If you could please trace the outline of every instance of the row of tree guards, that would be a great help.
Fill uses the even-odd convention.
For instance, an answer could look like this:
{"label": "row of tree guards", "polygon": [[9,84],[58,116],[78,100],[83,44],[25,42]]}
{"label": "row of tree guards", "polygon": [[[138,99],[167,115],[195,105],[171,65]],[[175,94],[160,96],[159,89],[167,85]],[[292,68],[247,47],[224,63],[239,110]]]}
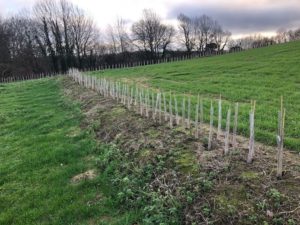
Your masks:
{"label": "row of tree guards", "polygon": [[[212,151],[213,147],[213,135],[216,131],[218,140],[222,141],[224,136],[224,155],[228,155],[230,151],[230,146],[237,148],[237,140],[239,108],[239,103],[235,103],[233,117],[233,126],[231,126],[231,106],[227,112],[225,131],[222,128],[222,100],[221,95],[218,101],[217,129],[214,128],[215,108],[213,102],[216,100],[210,100],[210,112],[208,118],[205,119],[203,99],[198,95],[197,97],[189,95],[179,96],[172,92],[167,93],[159,90],[157,91],[144,87],[111,80],[104,78],[99,78],[92,76],[84,75],[74,68],[67,73],[79,84],[96,91],[106,98],[111,98],[124,105],[127,109],[136,111],[139,114],[160,124],[167,123],[170,128],[177,126],[181,126],[189,130],[191,134],[198,138],[204,135],[205,121],[209,121],[209,127],[207,149]],[[282,177],[284,132],[285,110],[283,107],[283,99],[281,96],[281,107],[278,116],[278,133],[276,137],[278,146],[277,157],[277,177]],[[255,110],[256,102],[251,100],[251,108],[249,114],[249,150],[247,158],[247,163],[252,163],[255,153]],[[196,104],[192,103],[191,98],[197,99]]]}

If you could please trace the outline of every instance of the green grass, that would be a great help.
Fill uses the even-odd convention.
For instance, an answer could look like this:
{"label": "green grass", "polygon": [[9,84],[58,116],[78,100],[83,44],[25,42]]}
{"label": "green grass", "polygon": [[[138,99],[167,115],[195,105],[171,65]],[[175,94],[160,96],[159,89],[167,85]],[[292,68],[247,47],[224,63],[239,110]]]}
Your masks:
{"label": "green grass", "polygon": [[[0,85],[0,193],[0,224],[18,224],[22,225],[31,224],[131,224],[135,222],[139,214],[134,211],[121,211],[114,203],[113,195],[115,190],[109,187],[109,177],[103,175],[97,170],[96,162],[86,160],[97,156],[109,147],[96,144],[91,133],[81,129],[80,124],[82,117],[79,105],[72,103],[63,97],[58,81],[53,79],[46,79],[38,81],[28,81],[24,83],[19,83]],[[70,183],[73,176],[89,169],[95,169],[99,174],[94,180],[84,181],[76,185]]]}
{"label": "green grass", "polygon": [[[248,135],[248,120],[249,104],[252,99],[257,101],[256,122],[256,139],[268,144],[275,144],[275,137],[277,129],[277,117],[280,104],[280,96],[283,95],[285,107],[287,111],[285,146],[292,150],[300,150],[300,41],[257,49],[234,54],[169,63],[132,68],[108,70],[103,72],[92,72],[89,74],[116,79],[120,79],[127,82],[134,82],[149,86],[155,89],[161,89],[165,91],[172,91],[178,94],[189,93],[193,95],[199,94],[204,98],[216,98],[221,94],[223,99],[227,101],[226,107],[231,103],[238,102],[242,103],[239,121],[239,132],[245,135]],[[206,121],[208,119],[209,109],[209,100],[206,101],[205,106]],[[225,118],[226,111],[223,109],[223,118]],[[225,121],[222,122],[224,127]]]}

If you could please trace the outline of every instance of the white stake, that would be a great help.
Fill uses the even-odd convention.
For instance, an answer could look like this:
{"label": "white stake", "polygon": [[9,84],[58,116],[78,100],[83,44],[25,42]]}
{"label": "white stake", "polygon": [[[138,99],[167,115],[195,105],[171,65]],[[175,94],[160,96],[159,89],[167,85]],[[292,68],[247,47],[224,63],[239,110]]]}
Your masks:
{"label": "white stake", "polygon": [[213,130],[213,118],[214,110],[213,105],[211,100],[210,116],[210,127],[209,131],[208,146],[208,150],[211,150],[212,146],[212,142]]}
{"label": "white stake", "polygon": [[226,128],[225,137],[225,147],[224,154],[227,155],[229,151],[229,144],[230,128],[230,120],[231,114],[231,110],[229,107],[227,114]]}

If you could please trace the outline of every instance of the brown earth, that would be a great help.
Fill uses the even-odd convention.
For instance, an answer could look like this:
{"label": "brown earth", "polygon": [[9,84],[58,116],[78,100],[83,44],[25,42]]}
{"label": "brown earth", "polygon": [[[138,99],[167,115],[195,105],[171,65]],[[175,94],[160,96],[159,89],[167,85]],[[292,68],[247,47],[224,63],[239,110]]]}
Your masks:
{"label": "brown earth", "polygon": [[229,155],[223,156],[223,136],[219,141],[214,134],[213,150],[208,151],[206,146],[208,129],[206,125],[200,138],[196,139],[191,135],[192,131],[176,126],[172,129],[168,128],[168,123],[161,124],[141,116],[134,110],[129,110],[114,100],[104,98],[94,91],[81,87],[67,77],[63,82],[64,93],[67,97],[80,103],[85,117],[82,128],[92,127],[98,140],[102,142],[116,144],[125,155],[134,153],[133,161],[141,165],[151,161],[156,162],[156,156],[172,153],[172,157],[169,170],[157,176],[150,185],[163,193],[165,189],[178,196],[177,189],[191,180],[197,180],[202,173],[210,174],[213,184],[212,189],[204,193],[194,190],[197,194],[191,203],[185,205],[183,212],[184,216],[183,224],[300,224],[300,154],[284,150],[284,174],[281,180],[276,178],[276,148],[255,142],[255,158],[252,164],[246,164],[248,144],[248,138],[238,137],[238,146],[234,148],[231,146]]}

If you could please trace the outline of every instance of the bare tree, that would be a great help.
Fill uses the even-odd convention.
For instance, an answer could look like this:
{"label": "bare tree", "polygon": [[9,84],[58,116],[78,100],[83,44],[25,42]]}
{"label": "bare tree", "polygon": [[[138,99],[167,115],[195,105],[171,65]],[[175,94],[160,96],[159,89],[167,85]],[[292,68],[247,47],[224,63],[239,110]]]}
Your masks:
{"label": "bare tree", "polygon": [[133,39],[139,49],[143,49],[147,54],[148,52],[151,59],[159,59],[160,55],[164,56],[167,48],[170,45],[172,37],[174,36],[174,29],[172,26],[168,26],[161,23],[161,19],[156,13],[151,10],[143,10],[143,17],[138,22],[134,23],[132,27]]}
{"label": "bare tree", "polygon": [[120,53],[122,54],[127,52],[131,50],[131,41],[129,37],[129,35],[126,28],[126,24],[124,20],[120,18],[118,18],[116,22],[113,26],[111,25],[109,25],[107,29],[107,33],[109,41],[109,45],[111,46],[111,52],[117,54],[115,53]]}
{"label": "bare tree", "polygon": [[196,43],[195,42],[195,25],[194,20],[189,17],[181,13],[177,18],[179,23],[179,30],[182,37],[183,35],[183,42],[185,46],[188,53],[190,54],[194,48]]}
{"label": "bare tree", "polygon": [[0,75],[1,77],[5,77],[9,75],[11,73],[9,63],[10,56],[9,47],[9,33],[10,33],[1,17],[0,18],[0,53],[1,51],[0,58]]}
{"label": "bare tree", "polygon": [[287,32],[288,38],[288,39],[292,41],[299,40],[300,40],[300,28],[299,28],[295,30],[291,30]]}
{"label": "bare tree", "polygon": [[70,67],[76,66],[80,68],[85,67],[84,62],[90,65],[90,58],[93,54],[94,46],[98,44],[99,33],[92,19],[86,16],[85,12],[71,3],[65,0],[56,1],[48,0],[43,0],[35,4],[34,10],[35,20],[38,22],[36,40],[40,47],[46,55],[51,57],[53,67],[55,71],[65,71]]}
{"label": "bare tree", "polygon": [[231,33],[228,31],[224,31],[221,25],[216,21],[215,21],[212,28],[212,32],[211,34],[212,40],[217,46],[217,50],[219,51],[223,51],[225,47],[228,43],[229,39],[230,41]]}
{"label": "bare tree", "polygon": [[206,15],[202,15],[202,16],[197,18],[199,24],[198,26],[199,46],[203,51],[203,46],[205,46],[209,43],[209,39],[211,36],[214,23],[213,19],[210,17]]}
{"label": "bare tree", "polygon": [[275,38],[277,43],[284,43],[288,41],[289,36],[287,30],[284,28],[279,28],[276,33],[276,37]]}

